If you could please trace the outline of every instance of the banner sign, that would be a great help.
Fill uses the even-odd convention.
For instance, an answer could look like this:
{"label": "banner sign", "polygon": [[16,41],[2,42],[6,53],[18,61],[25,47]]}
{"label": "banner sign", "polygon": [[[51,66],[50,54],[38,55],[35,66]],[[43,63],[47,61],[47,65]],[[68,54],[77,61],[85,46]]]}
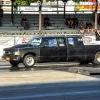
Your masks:
{"label": "banner sign", "polygon": [[[0,45],[1,45],[5,46],[3,45],[12,46],[18,44],[27,43],[29,40],[33,38],[34,37],[29,36],[25,37],[21,37],[17,36],[18,37],[0,37]],[[100,41],[96,41],[96,37],[94,36],[83,36],[82,39],[84,45],[100,45]],[[73,42],[72,38],[70,38],[68,39],[70,44],[73,44]]]}
{"label": "banner sign", "polygon": [[[96,6],[88,5],[83,5],[85,6],[81,5],[76,5],[75,8],[75,10],[83,11],[90,10],[95,10],[96,8]],[[100,10],[100,6],[99,7],[98,5],[97,10]]]}
{"label": "banner sign", "polygon": [[33,37],[0,37],[0,45],[7,45],[12,46],[18,44],[26,43]]}
{"label": "banner sign", "polygon": [[14,45],[14,37],[0,37],[0,45]]}
{"label": "banner sign", "polygon": [[82,39],[84,45],[100,45],[100,41],[96,41],[96,37],[94,36],[83,36]]}

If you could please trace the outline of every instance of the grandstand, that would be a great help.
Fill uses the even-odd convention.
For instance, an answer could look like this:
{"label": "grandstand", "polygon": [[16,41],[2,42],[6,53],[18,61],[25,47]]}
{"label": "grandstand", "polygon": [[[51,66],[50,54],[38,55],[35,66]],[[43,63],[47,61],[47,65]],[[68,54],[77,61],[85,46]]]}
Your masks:
{"label": "grandstand", "polygon": [[[3,26],[1,28],[0,26],[0,30],[4,31],[2,30],[6,30],[9,31],[7,30],[12,31],[10,30],[15,31],[20,31],[25,29],[21,26],[20,22],[21,24],[21,19],[23,15],[24,14],[14,14],[14,24],[12,24],[11,19],[11,15],[9,14],[4,14],[3,22]],[[76,29],[70,28],[68,28],[68,27],[65,23],[63,16],[63,14],[48,14],[49,17],[51,21],[52,25],[54,28],[50,30],[77,30],[77,27]],[[31,25],[30,29],[28,30],[31,31],[38,30],[39,28],[39,14],[27,14],[27,16],[26,14],[27,18],[29,21]],[[92,14],[76,14],[76,15],[79,20],[83,20],[83,21],[85,24],[87,20],[90,20],[90,23],[91,21],[94,26],[94,23],[92,19]],[[42,30],[47,30],[43,25],[43,20],[46,15],[47,14],[43,14],[42,17]],[[75,15],[71,14],[70,13],[71,17],[72,17]],[[69,14],[66,14],[66,18],[67,16]]]}

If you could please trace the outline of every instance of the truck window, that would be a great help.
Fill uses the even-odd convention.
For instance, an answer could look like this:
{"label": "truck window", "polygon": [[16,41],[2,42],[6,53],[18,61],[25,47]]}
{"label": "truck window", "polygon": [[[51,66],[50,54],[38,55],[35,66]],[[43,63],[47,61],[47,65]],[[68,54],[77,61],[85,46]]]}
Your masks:
{"label": "truck window", "polygon": [[34,46],[40,46],[42,39],[40,38],[33,38],[26,43],[29,44],[30,44]]}
{"label": "truck window", "polygon": [[57,47],[57,40],[52,38],[53,39],[48,39],[44,40],[44,42],[45,46],[52,47]]}
{"label": "truck window", "polygon": [[65,46],[65,42],[64,38],[58,38],[58,44],[60,47]]}
{"label": "truck window", "polygon": [[74,39],[72,38],[68,38],[68,44],[73,46],[74,44]]}

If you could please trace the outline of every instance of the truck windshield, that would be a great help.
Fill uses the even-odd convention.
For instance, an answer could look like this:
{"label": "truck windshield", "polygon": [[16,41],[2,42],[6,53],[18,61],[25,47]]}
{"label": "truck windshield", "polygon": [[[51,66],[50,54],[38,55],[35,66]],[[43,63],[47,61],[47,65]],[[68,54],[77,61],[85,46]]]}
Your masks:
{"label": "truck windshield", "polygon": [[40,38],[33,38],[28,42],[27,43],[32,45],[35,46],[40,46],[41,42],[42,39]]}

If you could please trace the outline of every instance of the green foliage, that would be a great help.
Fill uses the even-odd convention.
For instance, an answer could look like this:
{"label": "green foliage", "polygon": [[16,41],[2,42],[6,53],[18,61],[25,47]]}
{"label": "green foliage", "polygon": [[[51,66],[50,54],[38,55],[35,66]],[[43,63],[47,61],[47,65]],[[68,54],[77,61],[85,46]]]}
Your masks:
{"label": "green foliage", "polygon": [[[29,3],[34,3],[40,0],[14,0],[14,8],[17,9],[18,5],[22,5],[29,6],[31,4]],[[87,2],[89,0],[73,0],[74,2],[79,3],[80,1]],[[46,2],[51,1],[56,1],[54,0],[46,0]],[[59,1],[61,0],[57,0]]]}
{"label": "green foliage", "polygon": [[86,2],[90,0],[72,0],[77,3],[82,2]]}
{"label": "green foliage", "polygon": [[[17,5],[22,5],[29,6],[31,4],[29,3],[34,3],[40,0],[14,0],[14,7],[17,8],[19,6]],[[56,1],[54,0],[46,0],[47,2],[50,1]]]}

